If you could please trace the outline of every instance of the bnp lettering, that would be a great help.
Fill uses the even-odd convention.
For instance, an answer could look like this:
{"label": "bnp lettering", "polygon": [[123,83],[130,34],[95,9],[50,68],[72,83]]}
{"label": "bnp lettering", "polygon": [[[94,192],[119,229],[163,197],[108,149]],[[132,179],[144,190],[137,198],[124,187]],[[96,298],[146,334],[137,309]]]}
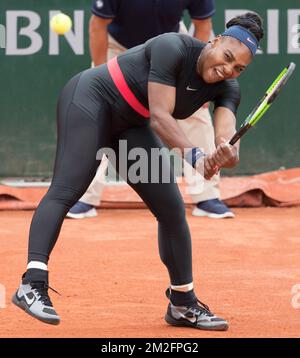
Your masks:
{"label": "bnp lettering", "polygon": [[[49,55],[60,55],[60,46],[59,35],[50,30],[49,24],[50,20],[55,14],[60,12],[56,10],[49,10],[46,16],[42,16],[35,11],[25,10],[7,10],[5,14],[6,16],[6,26],[0,25],[0,48],[5,48],[5,55],[21,56],[32,55],[41,51],[47,41]],[[266,30],[266,45],[264,49],[264,54],[280,54],[280,49],[289,54],[300,54],[300,26],[299,22],[300,14],[300,9],[266,9],[264,14],[262,11],[261,14],[264,18],[264,26]],[[84,55],[84,10],[75,10],[73,13],[73,29],[62,36],[76,55]],[[226,9],[224,15],[225,22],[236,16],[252,10],[246,9]],[[283,19],[286,19],[287,27],[287,38],[285,34],[283,39],[280,35],[283,29],[280,25]],[[261,49],[257,53],[263,53]],[[45,27],[47,29],[45,34]]]}
{"label": "bnp lettering", "polygon": [[[60,11],[50,10],[47,17],[42,17],[37,12],[26,10],[8,10],[6,13],[6,55],[21,56],[32,55],[39,52],[44,47],[45,36],[49,42],[48,51],[49,55],[59,55],[60,51],[60,46],[59,35],[53,32],[50,28],[49,24],[51,18]],[[68,44],[76,55],[84,55],[84,10],[75,10],[73,14],[73,27],[70,31],[63,35]],[[47,34],[44,33],[45,21],[47,25]],[[21,42],[26,43],[26,46],[20,46]]]}

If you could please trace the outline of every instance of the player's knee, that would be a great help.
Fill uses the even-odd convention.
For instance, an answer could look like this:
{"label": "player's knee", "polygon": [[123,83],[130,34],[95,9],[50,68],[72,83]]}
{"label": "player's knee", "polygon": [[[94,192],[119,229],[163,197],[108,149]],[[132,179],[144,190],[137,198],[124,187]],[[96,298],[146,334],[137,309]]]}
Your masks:
{"label": "player's knee", "polygon": [[50,187],[48,192],[47,192],[46,196],[48,200],[58,201],[68,207],[72,207],[80,198],[82,195],[82,191],[79,190],[71,186],[63,185],[55,183],[53,183]]}
{"label": "player's knee", "polygon": [[168,206],[160,210],[156,216],[158,222],[166,223],[172,223],[175,225],[179,225],[184,222],[185,222],[186,219],[186,215],[184,203],[183,202],[181,203],[177,203],[173,205]]}

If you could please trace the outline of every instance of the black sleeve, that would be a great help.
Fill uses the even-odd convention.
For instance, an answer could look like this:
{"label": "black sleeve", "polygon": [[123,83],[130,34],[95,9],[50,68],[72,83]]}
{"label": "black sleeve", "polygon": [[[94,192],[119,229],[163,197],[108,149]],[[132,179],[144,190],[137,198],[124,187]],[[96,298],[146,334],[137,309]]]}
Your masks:
{"label": "black sleeve", "polygon": [[213,0],[200,0],[202,1],[196,0],[190,0],[188,7],[189,13],[191,17],[191,18],[198,19],[205,19],[211,17],[215,12],[215,1]]}
{"label": "black sleeve", "polygon": [[185,58],[184,43],[177,34],[169,33],[157,37],[150,41],[148,49],[146,49],[147,53],[149,50],[150,64],[150,69],[148,81],[151,82],[155,82],[171,86],[176,87],[176,81],[177,75],[183,63]]}
{"label": "black sleeve", "polygon": [[108,18],[113,18],[117,15],[119,6],[120,4],[120,0],[94,0],[93,3],[91,10],[93,14],[99,17],[107,19]]}
{"label": "black sleeve", "polygon": [[214,109],[218,107],[225,107],[229,109],[235,114],[236,114],[238,107],[240,103],[240,99],[241,97],[239,84],[237,80],[233,79],[234,80],[228,80],[224,81],[218,95],[215,97],[214,104],[215,104]]}

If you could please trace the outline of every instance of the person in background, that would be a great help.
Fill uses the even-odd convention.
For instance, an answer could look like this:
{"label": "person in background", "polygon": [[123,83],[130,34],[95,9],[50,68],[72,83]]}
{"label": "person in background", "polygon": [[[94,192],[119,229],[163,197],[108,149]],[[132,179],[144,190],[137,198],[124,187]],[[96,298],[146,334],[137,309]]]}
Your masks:
{"label": "person in background", "polygon": [[[182,19],[184,10],[188,11],[194,26],[194,37],[204,42],[208,42],[212,31],[212,22],[211,18],[215,11],[214,0],[150,0],[146,1],[134,0],[98,0],[93,2],[89,28],[90,52],[94,66],[99,66],[128,49],[141,44],[153,37],[168,32],[188,33]],[[199,182],[196,176],[192,176],[185,163],[184,173],[189,193],[195,206],[191,214],[197,216],[207,216],[213,218],[233,218],[234,214],[220,199],[220,191],[219,186],[220,174],[213,175],[212,179]],[[202,148],[207,153],[212,153],[215,148],[215,136],[207,103],[184,121],[177,121],[185,134],[193,144]],[[80,199],[68,212],[67,217],[77,219],[97,216],[96,208],[100,203],[105,181],[105,175],[109,160],[104,156],[94,179],[84,195]],[[194,88],[187,87],[187,91],[194,91]]]}

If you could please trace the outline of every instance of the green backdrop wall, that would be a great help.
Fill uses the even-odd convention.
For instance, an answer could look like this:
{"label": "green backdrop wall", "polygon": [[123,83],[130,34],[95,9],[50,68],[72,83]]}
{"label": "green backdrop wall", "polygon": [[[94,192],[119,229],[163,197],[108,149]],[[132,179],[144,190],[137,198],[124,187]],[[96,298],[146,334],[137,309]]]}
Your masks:
{"label": "green backdrop wall", "polygon": [[[61,88],[70,77],[90,65],[88,45],[88,22],[90,15],[91,0],[78,0],[68,1],[56,0],[42,1],[0,0],[0,23],[6,27],[6,48],[0,48],[0,177],[15,176],[51,176],[55,150],[56,128],[55,117],[56,101]],[[253,10],[259,12],[265,20],[266,35],[262,45],[262,54],[257,55],[250,67],[241,77],[242,101],[238,114],[238,120],[240,124],[282,67],[292,61],[299,65],[296,72],[289,84],[270,110],[265,119],[243,141],[241,151],[241,162],[239,166],[226,174],[249,174],[286,167],[300,166],[299,151],[300,147],[298,106],[300,99],[299,93],[300,83],[300,55],[299,32],[300,2],[293,0],[252,0],[251,2],[243,0],[216,0],[217,12],[213,19],[215,34],[223,31],[226,18],[234,16],[236,11]],[[49,18],[54,10],[60,10],[72,16],[75,23],[75,33],[58,39],[49,29]]]}

